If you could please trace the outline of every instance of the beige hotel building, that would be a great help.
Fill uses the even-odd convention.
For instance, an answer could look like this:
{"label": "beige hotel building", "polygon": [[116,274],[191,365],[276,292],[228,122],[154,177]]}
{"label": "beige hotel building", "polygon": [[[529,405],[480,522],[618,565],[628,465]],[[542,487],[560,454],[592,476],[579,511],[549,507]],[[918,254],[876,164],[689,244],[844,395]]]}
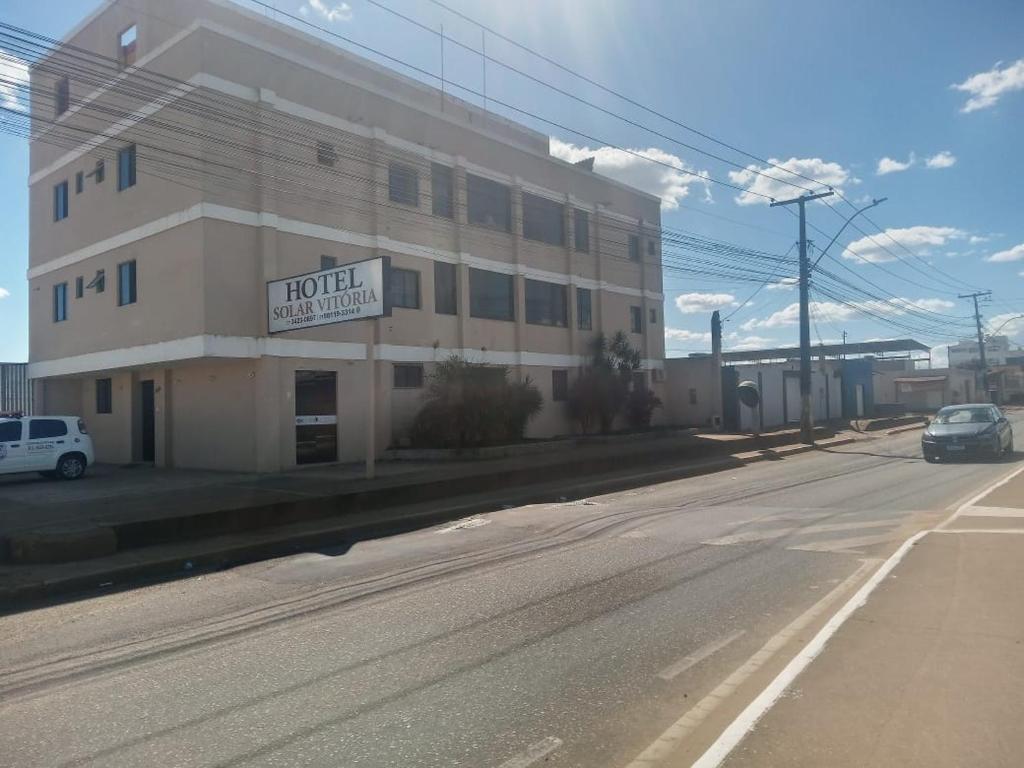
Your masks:
{"label": "beige hotel building", "polygon": [[[277,471],[308,463],[363,460],[365,452],[403,444],[433,363],[450,355],[510,367],[515,377],[530,376],[544,395],[544,410],[528,427],[531,438],[571,433],[564,400],[595,333],[623,331],[642,352],[646,381],[664,400],[660,199],[549,155],[549,138],[275,20],[224,0],[113,0],[102,5],[63,40],[64,45],[33,66],[30,186],[30,374],[38,413],[82,415],[91,429],[99,461],[244,471]],[[391,262],[390,316],[272,332],[268,319],[268,283],[384,256]]]}

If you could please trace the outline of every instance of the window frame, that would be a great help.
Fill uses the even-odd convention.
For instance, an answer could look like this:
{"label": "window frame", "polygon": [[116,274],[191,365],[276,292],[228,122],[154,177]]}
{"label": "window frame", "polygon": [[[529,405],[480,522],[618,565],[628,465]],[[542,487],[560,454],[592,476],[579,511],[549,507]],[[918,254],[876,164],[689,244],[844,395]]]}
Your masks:
{"label": "window frame", "polygon": [[388,166],[388,197],[390,202],[415,208],[419,207],[420,194],[419,189],[419,170],[416,166],[391,160]]}
{"label": "window frame", "polygon": [[113,414],[112,378],[106,377],[95,379],[95,414]]}
{"label": "window frame", "polygon": [[[128,306],[137,303],[137,266],[135,258],[117,264],[118,292],[118,306]],[[129,279],[128,288],[128,296],[125,296],[125,276],[127,274]]]}
{"label": "window frame", "polygon": [[84,171],[78,171],[75,175],[75,195],[81,194],[84,190]]}
{"label": "window frame", "polygon": [[54,208],[53,215],[53,222],[59,222],[69,217],[69,188],[68,181],[65,179],[54,186],[53,204]]}
{"label": "window frame", "polygon": [[643,334],[643,316],[642,307],[635,305],[630,305],[630,321],[631,333],[638,334]]}
{"label": "window frame", "polygon": [[[475,268],[469,268],[470,292],[470,317],[474,318],[510,322],[516,322],[516,283],[515,276],[507,273]],[[501,312],[489,312],[488,307],[493,305],[491,301],[497,294],[491,295],[485,288],[495,287],[496,282],[487,287],[479,281],[500,279],[503,283],[507,282],[509,293],[507,297],[509,313],[507,315]]]}
{"label": "window frame", "polygon": [[[390,288],[391,292],[390,299],[392,308],[417,309],[422,309],[421,292],[421,278],[419,270],[395,267],[391,268]],[[403,281],[410,275],[414,277],[415,305],[400,303],[399,297],[396,293],[396,287],[400,281],[395,278],[400,276]],[[408,285],[402,285],[403,293],[408,287]],[[405,301],[406,299],[404,292],[400,300]]]}
{"label": "window frame", "polygon": [[[425,377],[424,365],[421,363],[393,363],[392,389],[398,389],[409,390],[422,389],[424,385]],[[412,377],[414,384],[404,379],[400,384],[400,372],[407,373],[415,370],[418,374]]]}
{"label": "window frame", "polygon": [[641,260],[640,239],[638,235],[628,235],[628,257],[630,261],[638,262]]}
{"label": "window frame", "polygon": [[79,276],[75,278],[75,298],[78,299],[83,298],[84,294],[84,276]]}
{"label": "window frame", "polygon": [[569,384],[568,376],[569,372],[567,369],[554,369],[551,371],[552,377],[552,402],[568,402]]}
{"label": "window frame", "polygon": [[[467,173],[466,177],[467,203],[467,224],[499,232],[512,233],[512,190],[510,186],[483,176]],[[504,211],[498,211],[496,206],[494,212],[501,214],[496,218],[492,217],[493,221],[489,221],[486,216],[487,206],[481,207],[481,200],[500,192],[502,199],[498,203],[504,203]]]}
{"label": "window frame", "polygon": [[[125,69],[135,64],[137,59],[138,43],[138,27],[137,23],[134,23],[122,29],[118,34],[117,40],[118,46],[118,54],[117,58],[121,69]],[[126,45],[124,41],[125,36],[134,30],[134,38]]]}
{"label": "window frame", "polygon": [[59,117],[67,112],[70,107],[70,81],[68,76],[65,75],[58,78],[54,85],[54,100],[55,118]]}
{"label": "window frame", "polygon": [[[527,278],[524,282],[525,320],[526,324],[563,328],[568,326],[568,293],[566,285]],[[559,301],[554,298],[560,294],[561,315],[558,314]],[[543,310],[538,311],[538,302],[545,302]],[[542,294],[537,292],[546,292]]]}
{"label": "window frame", "polygon": [[652,256],[656,256],[656,246],[654,238],[648,238],[647,243],[647,251],[648,255]]}
{"label": "window frame", "polygon": [[[446,165],[431,162],[431,201],[433,215],[454,220],[455,197],[454,169]],[[443,179],[438,177],[448,176],[446,187]]]}
{"label": "window frame", "polygon": [[[574,251],[582,253],[590,253],[590,216],[588,211],[574,207]],[[583,234],[583,242],[581,248],[581,231]]]}
{"label": "window frame", "polygon": [[565,241],[565,208],[564,204],[536,194],[524,191],[522,195],[522,234],[523,238],[534,242],[538,242],[559,247],[564,247]]}
{"label": "window frame", "polygon": [[338,261],[337,257],[324,254],[320,254],[320,271],[324,271],[336,268],[338,265]]}
{"label": "window frame", "polygon": [[136,145],[133,143],[123,147],[118,150],[117,160],[118,170],[118,192],[122,192],[135,186],[137,182],[137,152]]}
{"label": "window frame", "polygon": [[[434,261],[434,310],[436,314],[455,316],[459,314],[458,308],[459,302],[459,291],[458,266],[447,262]],[[451,278],[450,295],[445,295],[449,290],[446,284],[449,274]],[[444,273],[444,279],[439,277]],[[443,288],[446,293],[441,293]]]}
{"label": "window frame", "polygon": [[657,324],[657,312],[656,308],[649,308],[648,313],[648,321],[651,326]]}
{"label": "window frame", "polygon": [[[576,286],[576,292],[577,330],[589,331],[593,330],[593,293],[591,289]],[[583,303],[579,300],[585,295],[586,297],[586,311],[585,316],[582,309]],[[584,316],[586,322],[584,323]]]}
{"label": "window frame", "polygon": [[64,322],[68,320],[68,304],[67,291],[68,285],[66,281],[54,284],[52,294],[52,299],[53,303],[52,310],[53,323]]}
{"label": "window frame", "polygon": [[334,144],[323,140],[317,140],[315,144],[315,151],[318,164],[332,168],[336,165],[338,158],[337,152]]}

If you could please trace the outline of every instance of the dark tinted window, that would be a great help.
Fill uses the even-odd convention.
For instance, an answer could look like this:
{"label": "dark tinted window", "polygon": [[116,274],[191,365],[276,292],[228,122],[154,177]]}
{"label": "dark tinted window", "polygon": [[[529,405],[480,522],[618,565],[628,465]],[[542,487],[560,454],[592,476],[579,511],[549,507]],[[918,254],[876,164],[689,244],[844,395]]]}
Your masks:
{"label": "dark tinted window", "polygon": [[634,235],[630,235],[628,243],[628,250],[630,260],[639,261],[640,259],[640,246],[639,237]]}
{"label": "dark tinted window", "polygon": [[575,250],[579,252],[589,253],[589,212],[577,209],[574,212],[574,228]]}
{"label": "dark tinted window", "polygon": [[568,371],[562,370],[552,370],[552,400],[556,402],[566,401],[568,398]]}
{"label": "dark tinted window", "polygon": [[411,270],[392,268],[391,273],[391,299],[393,307],[420,309],[420,295],[419,272]]}
{"label": "dark tinted window", "polygon": [[337,265],[337,258],[333,256],[325,255],[320,255],[320,270],[326,270],[335,268]]}
{"label": "dark tinted window", "polygon": [[432,211],[434,215],[452,218],[454,213],[453,174],[452,169],[434,162],[431,166],[431,181]]}
{"label": "dark tinted window", "polygon": [[514,320],[514,281],[511,275],[476,269],[470,269],[470,312],[472,317],[503,320]]}
{"label": "dark tinted window", "polygon": [[522,199],[523,211],[523,238],[530,239],[556,245],[564,245],[564,210],[562,204],[533,194],[523,193]]}
{"label": "dark tinted window", "polygon": [[122,191],[136,185],[136,146],[133,144],[119,150],[118,155],[118,190]]}
{"label": "dark tinted window", "polygon": [[566,286],[528,279],[525,283],[525,301],[526,323],[556,326],[567,326],[567,305]]}
{"label": "dark tinted window", "polygon": [[389,199],[394,202],[417,207],[419,200],[418,175],[416,168],[392,162],[389,166]]}
{"label": "dark tinted window", "polygon": [[590,289],[580,288],[576,288],[577,306],[577,327],[581,330],[592,330],[592,294]]}
{"label": "dark tinted window", "polygon": [[434,269],[435,312],[439,314],[456,315],[458,311],[457,282],[456,276],[457,272],[456,265],[443,262],[435,262]]}
{"label": "dark tinted window", "polygon": [[84,172],[78,171],[75,176],[75,191],[77,195],[83,192],[84,186]]}
{"label": "dark tinted window", "polygon": [[119,306],[129,305],[135,303],[137,299],[136,284],[136,262],[134,261],[125,262],[118,265],[118,302]]}
{"label": "dark tinted window", "polygon": [[638,306],[630,306],[631,331],[634,333],[642,333],[643,329],[642,320],[643,320],[642,309]]}
{"label": "dark tinted window", "polygon": [[323,141],[316,141],[316,150],[317,162],[322,165],[333,167],[337,160],[337,153],[333,144]]}
{"label": "dark tinted window", "polygon": [[22,423],[19,421],[4,421],[0,423],[0,442],[4,442],[17,441],[21,439],[22,429]]}
{"label": "dark tinted window", "polygon": [[67,283],[61,283],[54,286],[53,293],[53,318],[54,322],[59,322],[67,320]]}
{"label": "dark tinted window", "polygon": [[84,278],[80,276],[76,277],[75,284],[75,298],[82,298],[84,293]]}
{"label": "dark tinted window", "polygon": [[650,324],[655,324],[657,321],[657,310],[652,307],[649,311],[649,320]]}
{"label": "dark tinted window", "polygon": [[393,384],[394,388],[419,388],[423,387],[424,372],[422,364],[399,364],[395,363],[393,367]]}
{"label": "dark tinted window", "polygon": [[96,379],[96,413],[101,414],[108,414],[112,413],[112,380],[109,378]]}
{"label": "dark tinted window", "polygon": [[41,439],[64,436],[68,433],[67,426],[64,421],[55,419],[32,419],[29,423],[29,435],[28,439]]}
{"label": "dark tinted window", "polygon": [[508,232],[511,232],[511,199],[509,187],[494,181],[467,173],[468,223]]}
{"label": "dark tinted window", "polygon": [[69,215],[68,186],[68,182],[64,181],[54,186],[54,221],[61,221]]}
{"label": "dark tinted window", "polygon": [[64,76],[57,81],[55,87],[55,112],[58,117],[69,109],[69,81],[68,77]]}

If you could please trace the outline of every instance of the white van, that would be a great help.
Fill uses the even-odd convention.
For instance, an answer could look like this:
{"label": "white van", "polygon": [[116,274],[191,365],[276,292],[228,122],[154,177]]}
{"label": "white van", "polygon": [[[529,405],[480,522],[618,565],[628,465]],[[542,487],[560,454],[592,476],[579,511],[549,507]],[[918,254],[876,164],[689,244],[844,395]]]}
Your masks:
{"label": "white van", "polygon": [[34,416],[30,417],[0,417],[0,475],[28,472],[37,472],[45,476],[71,480],[81,478],[94,457],[92,441],[82,420],[75,416]]}

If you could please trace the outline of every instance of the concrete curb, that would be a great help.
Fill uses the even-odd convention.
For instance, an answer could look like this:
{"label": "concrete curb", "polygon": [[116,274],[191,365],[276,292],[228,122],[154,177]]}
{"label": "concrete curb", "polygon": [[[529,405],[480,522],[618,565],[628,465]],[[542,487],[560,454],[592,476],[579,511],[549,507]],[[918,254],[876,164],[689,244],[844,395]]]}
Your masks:
{"label": "concrete curb", "polygon": [[740,467],[773,458],[778,459],[856,442],[858,437],[824,439],[813,445],[795,444],[712,458],[708,460],[624,475],[599,476],[518,489],[499,499],[474,499],[458,504],[413,512],[398,509],[366,510],[342,520],[336,518],[261,529],[247,534],[230,533],[168,545],[138,548],[117,553],[113,556],[64,565],[72,572],[0,587],[0,604],[15,611],[34,602],[108,586],[120,589],[133,582],[183,577],[207,570],[286,555],[299,551],[364,540],[425,528],[471,515],[492,511],[501,506],[551,502],[553,497],[572,499],[614,492],[647,484],[683,479]]}
{"label": "concrete curb", "polygon": [[890,429],[885,432],[886,435],[893,435],[926,428],[926,426],[922,421],[921,423],[913,424]]}

